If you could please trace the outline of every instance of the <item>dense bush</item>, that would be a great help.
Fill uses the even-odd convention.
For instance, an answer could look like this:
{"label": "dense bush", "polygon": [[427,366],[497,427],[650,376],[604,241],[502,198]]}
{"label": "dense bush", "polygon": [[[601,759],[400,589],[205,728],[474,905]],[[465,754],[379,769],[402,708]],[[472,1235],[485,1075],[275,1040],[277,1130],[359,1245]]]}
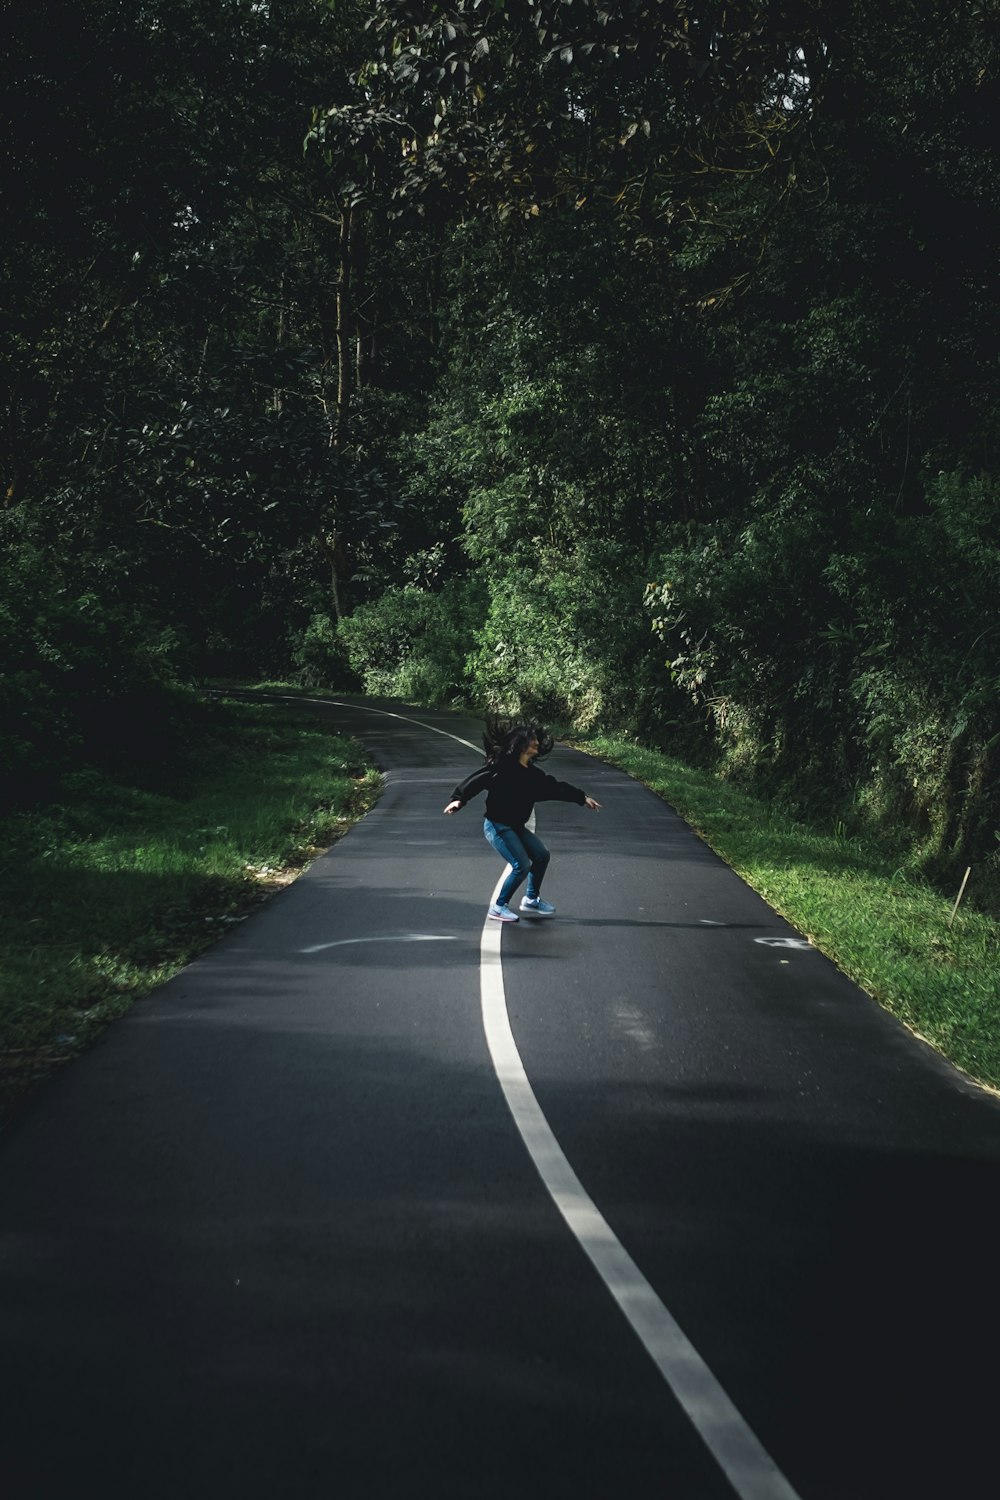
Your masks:
{"label": "dense bush", "polygon": [[877,644],[858,657],[850,691],[857,708],[869,769],[863,800],[886,817],[919,830],[933,867],[942,869],[987,850],[1000,819],[1000,550],[997,532],[997,480],[944,472],[927,480],[926,506],[914,515],[900,518],[886,545],[893,564],[856,578],[859,615],[868,638]]}
{"label": "dense bush", "polygon": [[657,716],[659,650],[652,639],[642,605],[642,588],[625,557],[612,546],[600,548],[590,545],[567,556],[548,548],[510,572],[491,571],[489,611],[470,658],[470,687],[477,702],[509,714],[526,710],[549,722],[588,728],[598,725],[650,730]]}
{"label": "dense bush", "polygon": [[351,667],[368,693],[396,695],[430,704],[459,702],[468,691],[467,654],[481,619],[484,605],[483,591],[478,581],[472,577],[452,580],[437,593],[412,585],[386,590],[381,597],[341,620],[337,631]]}
{"label": "dense bush", "polygon": [[0,768],[4,801],[8,806],[50,791],[63,770],[81,762],[107,766],[154,757],[169,748],[163,720],[170,717],[170,685],[175,682],[183,657],[175,632],[140,616],[135,609],[100,597],[84,580],[60,577],[32,545],[15,543],[0,558]]}
{"label": "dense bush", "polygon": [[304,686],[338,688],[345,690],[357,689],[360,680],[350,664],[345,643],[338,633],[336,623],[328,614],[317,613],[312,615],[303,630],[293,637],[291,645],[291,661],[297,677]]}
{"label": "dense bush", "polygon": [[725,772],[803,804],[896,829],[926,868],[943,871],[990,849],[1000,807],[1000,671],[998,667],[1000,552],[996,540],[997,491],[993,480],[944,473],[927,478],[924,499],[907,514],[858,515],[850,553],[817,504],[788,504],[747,518],[739,533],[719,526],[693,531],[659,560],[660,581],[646,591],[656,627],[664,640],[674,679],[711,717]]}

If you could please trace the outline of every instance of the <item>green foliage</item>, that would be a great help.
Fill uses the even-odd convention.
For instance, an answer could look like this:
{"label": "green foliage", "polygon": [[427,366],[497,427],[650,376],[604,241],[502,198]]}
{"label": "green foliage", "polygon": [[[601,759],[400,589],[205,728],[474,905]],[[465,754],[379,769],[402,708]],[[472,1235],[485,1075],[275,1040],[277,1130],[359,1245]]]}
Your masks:
{"label": "green foliage", "polygon": [[48,792],[55,785],[60,774],[79,760],[110,766],[157,756],[169,745],[173,700],[167,689],[175,679],[181,654],[175,632],[114,601],[103,600],[79,575],[59,576],[34,545],[21,541],[0,554],[0,762],[3,802],[13,806]]}
{"label": "green foliage", "polygon": [[[310,101],[318,91],[344,89],[364,17],[353,4],[330,7],[299,0],[276,9],[240,3],[223,11],[204,0],[161,1],[131,9],[100,0],[82,13],[64,0],[42,0],[12,19],[7,92],[12,170],[2,261],[11,326],[0,356],[6,402],[0,433],[5,498],[70,597],[93,596],[95,615],[176,636],[187,671],[280,662],[290,623],[301,623],[338,588],[342,608],[355,559],[394,523],[395,509],[367,460],[336,447],[336,331],[328,291],[340,268],[336,196],[301,151]],[[129,674],[124,627],[103,642],[109,676]]]}
{"label": "green foliage", "polygon": [[505,713],[529,712],[548,722],[589,727],[597,723],[649,729],[656,717],[655,660],[641,608],[641,587],[629,574],[627,553],[591,545],[567,556],[550,550],[540,553],[533,564],[491,575],[489,612],[470,661],[471,692],[476,702]]}
{"label": "green foliage", "polygon": [[926,504],[908,516],[880,513],[877,525],[858,516],[849,553],[817,504],[817,490],[749,519],[738,535],[713,527],[694,534],[661,559],[661,581],[646,591],[656,627],[668,645],[674,680],[712,716],[728,770],[772,790],[783,788],[805,805],[821,800],[855,804],[859,817],[911,830],[913,859],[940,873],[988,848],[1000,792],[1000,683],[996,663],[1000,558],[995,539],[996,481],[944,473],[927,481]]}
{"label": "green foliage", "polygon": [[386,590],[379,599],[339,621],[338,634],[351,666],[368,693],[393,695],[428,704],[446,704],[460,701],[466,689],[466,656],[483,612],[483,591],[476,578],[453,579],[436,593],[411,585]]}
{"label": "green foliage", "polygon": [[2,261],[10,335],[0,350],[6,545],[2,615],[6,766],[18,776],[97,752],[98,725],[110,724],[109,755],[162,681],[209,672],[267,672],[444,702],[456,697],[678,741],[746,782],[794,804],[835,806],[845,827],[895,825],[904,860],[950,882],[956,865],[993,858],[998,812],[996,463],[1000,390],[994,338],[998,312],[997,32],[980,3],[769,7],[546,0],[527,8],[469,0],[425,6],[154,0],[140,7],[42,0],[13,14],[5,102],[13,168]]}
{"label": "green foliage", "polygon": [[331,160],[346,156],[354,169],[350,189],[362,197],[376,179],[391,189],[390,208],[399,217],[434,213],[446,193],[497,206],[501,218],[539,216],[543,205],[586,203],[591,196],[622,201],[644,213],[664,180],[675,178],[682,149],[725,162],[751,154],[764,170],[781,162],[783,140],[819,93],[825,51],[838,37],[820,7],[804,6],[782,14],[780,25],[760,0],[692,8],[683,0],[608,6],[600,0],[538,0],[530,5],[454,0],[415,7],[379,0],[370,8],[369,55],[360,71],[358,95],[315,112],[312,137]]}
{"label": "green foliage", "polygon": [[358,687],[358,679],[350,665],[344,642],[338,633],[336,622],[327,614],[316,613],[292,643],[291,658],[298,680],[303,686],[337,688],[348,690]]}
{"label": "green foliage", "polygon": [[1000,611],[1000,547],[997,540],[997,480],[942,473],[928,480],[926,508],[912,516],[899,518],[891,552],[896,567],[876,570],[857,582],[858,611],[868,638],[883,637],[858,659],[852,689],[872,766],[867,801],[921,829],[928,859],[938,870],[988,849],[1000,799]]}
{"label": "green foliage", "polygon": [[[662,476],[663,438],[653,419],[663,399],[648,378],[670,360],[670,310],[644,279],[649,325],[638,337],[623,310],[638,273],[627,252],[592,227],[559,220],[541,224],[506,250],[474,228],[460,232],[445,272],[449,292],[448,367],[431,401],[425,425],[398,461],[401,490],[429,507],[446,495],[462,512],[464,546],[488,595],[489,609],[482,631],[466,642],[468,692],[477,703],[510,709],[529,707],[551,719],[648,723],[662,691],[654,680],[653,644],[641,605],[644,559],[671,488]],[[646,357],[636,365],[637,341]],[[444,565],[456,566],[443,546]]]}

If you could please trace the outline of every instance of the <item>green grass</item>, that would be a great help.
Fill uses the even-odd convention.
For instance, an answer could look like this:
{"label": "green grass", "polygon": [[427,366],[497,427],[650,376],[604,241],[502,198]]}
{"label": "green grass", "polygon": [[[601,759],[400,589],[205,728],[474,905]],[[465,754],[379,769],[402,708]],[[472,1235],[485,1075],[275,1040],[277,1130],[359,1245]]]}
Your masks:
{"label": "green grass", "polygon": [[7,818],[0,839],[0,1110],[4,1112],[52,1069],[87,1045],[112,1019],[182,966],[346,830],[375,801],[382,783],[359,746],[292,706],[226,701],[205,709],[196,744],[168,765],[128,777],[83,769],[64,778],[58,802]]}
{"label": "green grass", "polygon": [[846,836],[841,828],[823,829],[798,822],[705,771],[692,769],[660,753],[616,737],[598,736],[576,741],[582,749],[614,763],[661,795],[755,890],[867,992],[974,1079],[993,1088],[1000,1087],[1000,921],[963,904],[949,929],[954,897],[943,896],[876,845]]}

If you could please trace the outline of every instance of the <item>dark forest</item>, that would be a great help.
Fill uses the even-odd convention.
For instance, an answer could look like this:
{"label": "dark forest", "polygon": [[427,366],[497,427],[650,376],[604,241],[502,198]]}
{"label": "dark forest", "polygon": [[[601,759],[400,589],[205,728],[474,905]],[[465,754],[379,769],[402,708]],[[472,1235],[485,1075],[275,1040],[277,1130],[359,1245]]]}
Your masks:
{"label": "dark forest", "polygon": [[942,882],[1000,850],[1000,662],[998,157],[1000,18],[994,3],[862,5],[852,0],[719,4],[472,0],[443,5],[323,0],[38,0],[6,11],[2,532],[0,536],[0,750],[10,806],[46,798],[68,767],[163,750],[193,688],[208,681],[283,681],[538,715],[565,733],[607,728],[664,747],[787,805],[893,833]]}

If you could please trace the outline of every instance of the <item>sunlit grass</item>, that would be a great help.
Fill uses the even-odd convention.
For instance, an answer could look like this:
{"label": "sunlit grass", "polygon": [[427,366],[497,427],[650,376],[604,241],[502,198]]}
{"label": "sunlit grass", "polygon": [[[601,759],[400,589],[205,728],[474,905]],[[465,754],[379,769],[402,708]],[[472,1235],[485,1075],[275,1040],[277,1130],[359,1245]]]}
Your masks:
{"label": "sunlit grass", "polygon": [[228,702],[214,710],[208,737],[156,788],[147,769],[140,786],[90,770],[66,777],[58,803],[8,818],[0,839],[0,1108],[22,1094],[28,1085],[91,1040],[110,1019],[162,982],[345,831],[375,800],[382,782],[357,744],[290,706]]}
{"label": "sunlit grass", "polygon": [[1000,921],[963,905],[949,928],[954,899],[943,896],[876,845],[798,822],[713,776],[624,739],[603,736],[587,740],[585,749],[614,763],[661,795],[768,902],[879,1002],[978,1081],[1000,1088]]}

